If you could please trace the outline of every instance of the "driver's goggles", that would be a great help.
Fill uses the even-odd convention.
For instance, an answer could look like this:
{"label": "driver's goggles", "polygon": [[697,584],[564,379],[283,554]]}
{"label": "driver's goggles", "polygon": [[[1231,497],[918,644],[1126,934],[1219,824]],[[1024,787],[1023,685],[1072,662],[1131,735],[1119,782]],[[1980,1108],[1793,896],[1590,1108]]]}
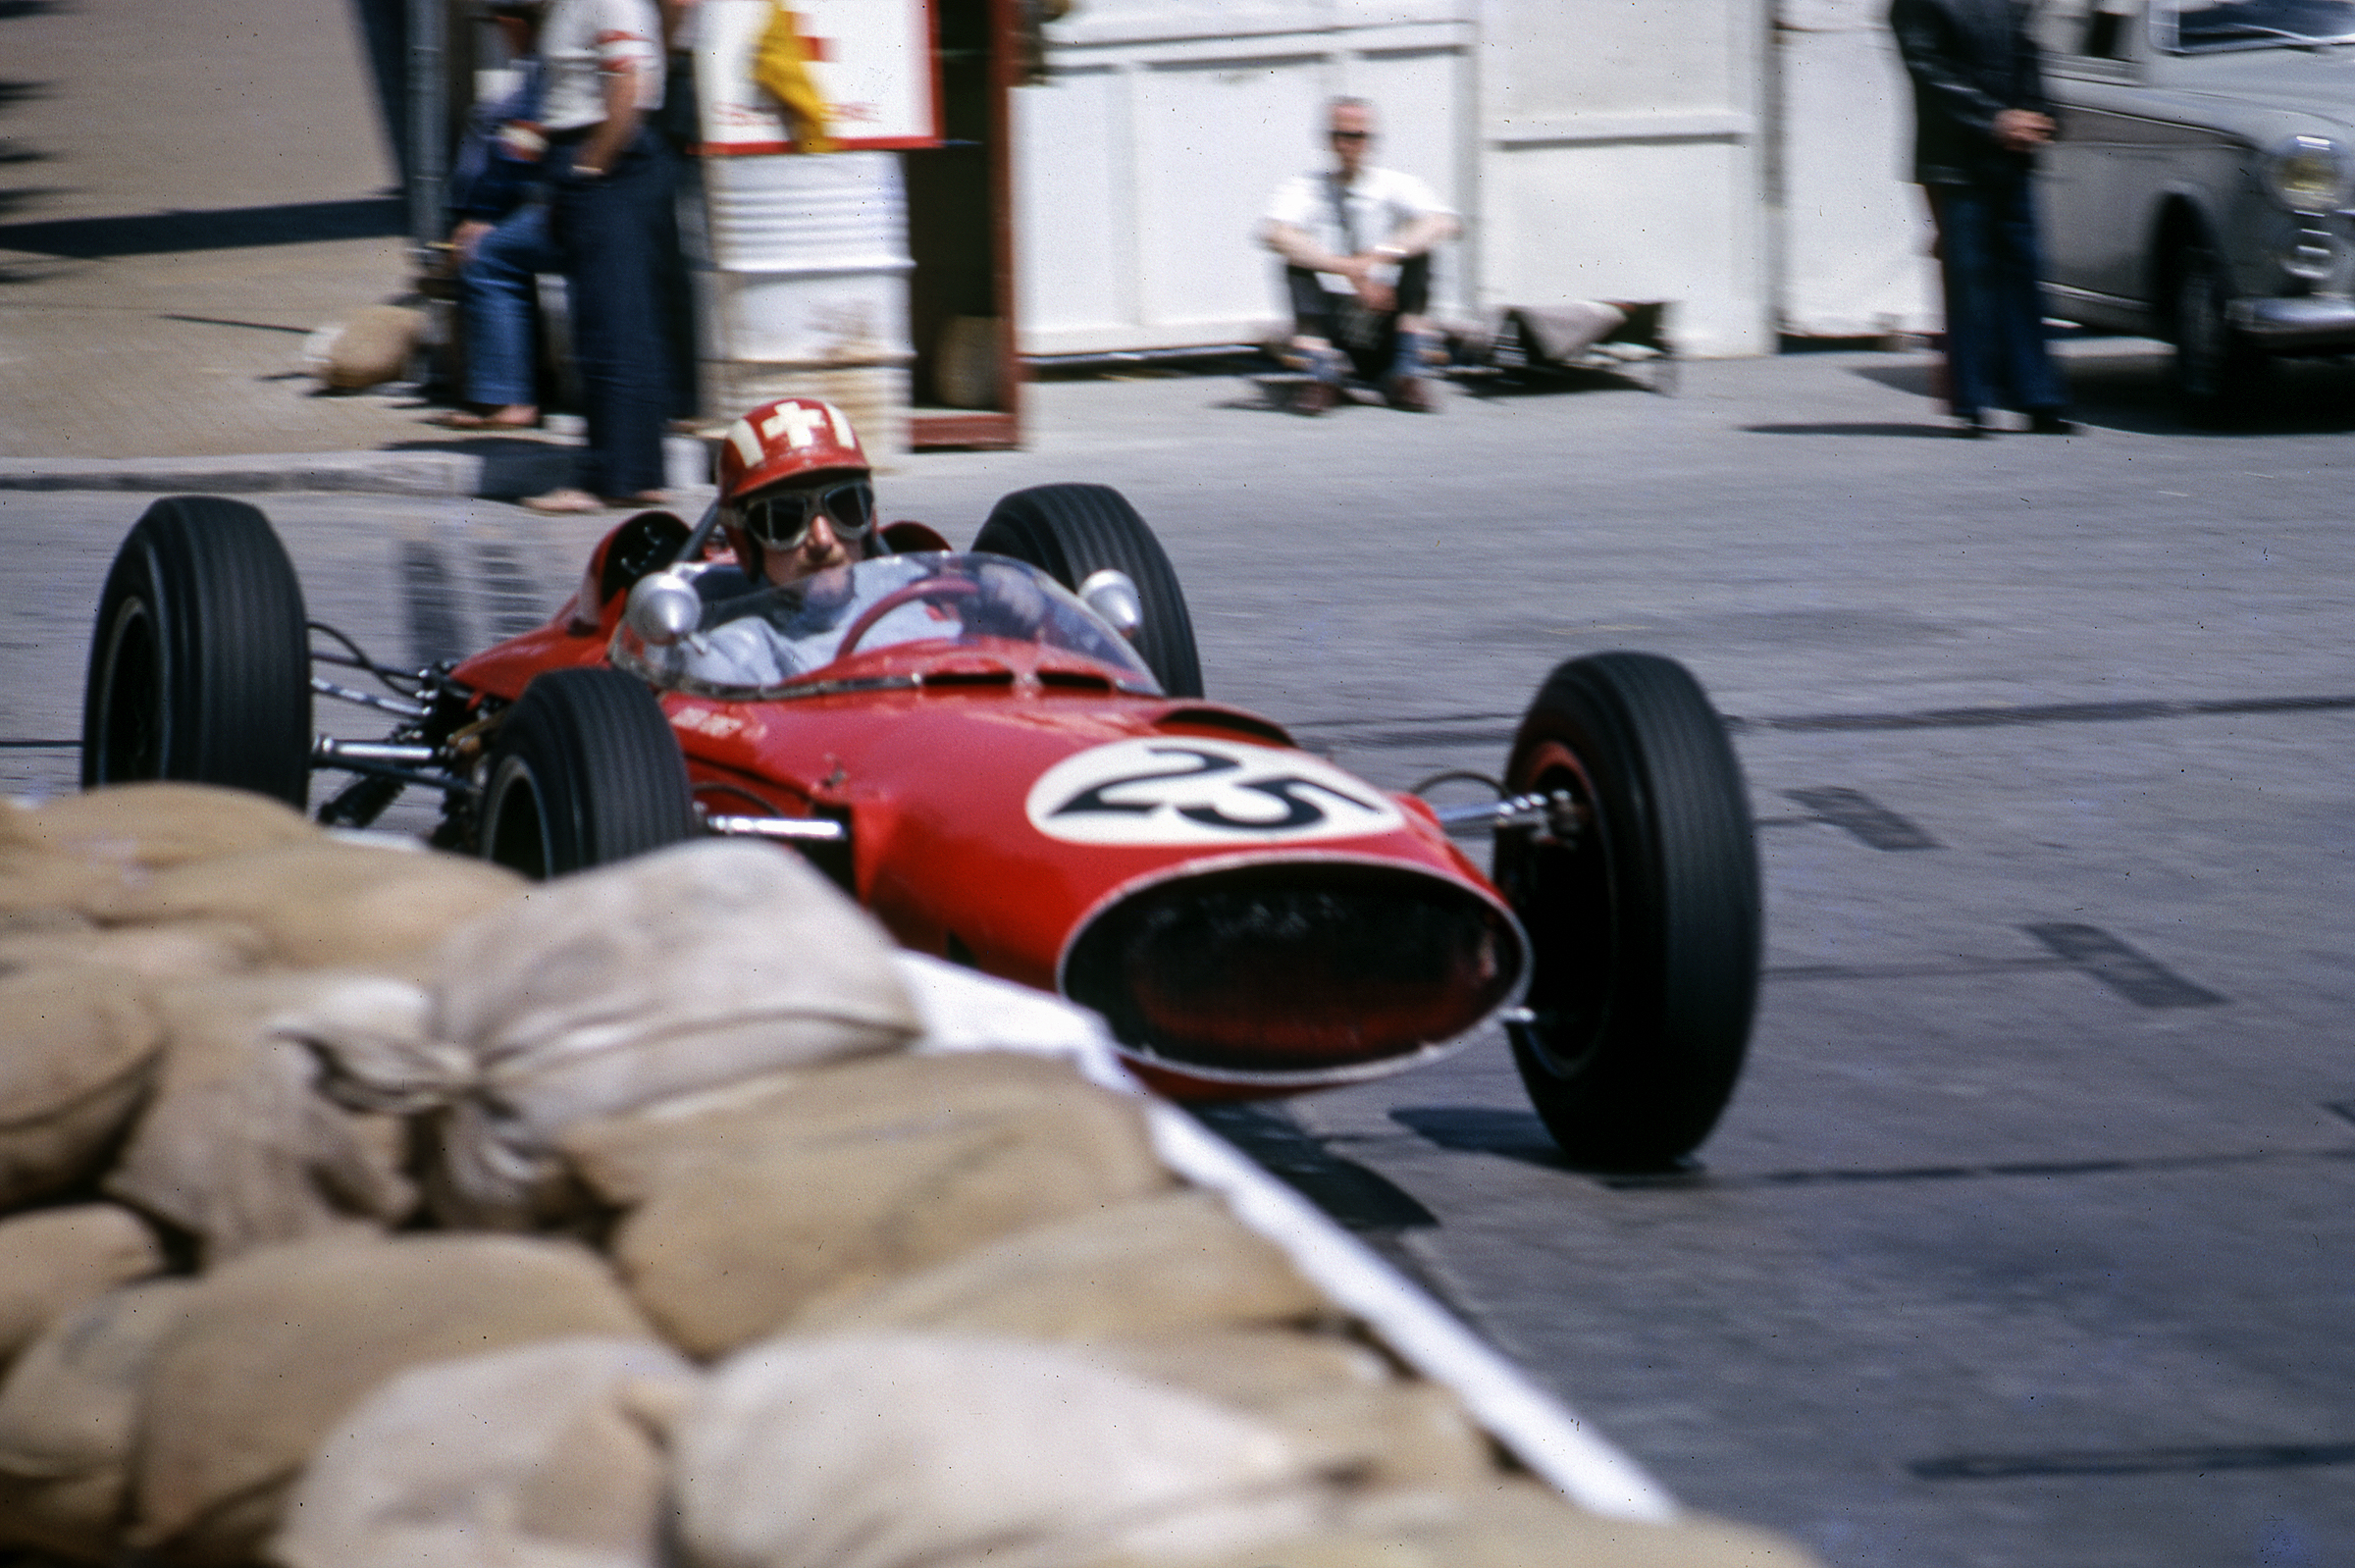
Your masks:
{"label": "driver's goggles", "polygon": [[738,521],[745,532],[766,549],[790,551],[807,542],[813,519],[822,512],[828,519],[834,535],[847,542],[863,539],[876,524],[873,485],[865,480],[854,480],[816,489],[782,493],[752,499],[737,505]]}

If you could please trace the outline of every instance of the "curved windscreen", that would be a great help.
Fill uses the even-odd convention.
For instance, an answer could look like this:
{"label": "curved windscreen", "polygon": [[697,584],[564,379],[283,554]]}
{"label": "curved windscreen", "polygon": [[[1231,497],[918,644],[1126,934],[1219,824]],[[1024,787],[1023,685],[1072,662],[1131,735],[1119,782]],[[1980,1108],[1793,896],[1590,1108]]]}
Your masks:
{"label": "curved windscreen", "polygon": [[[1111,667],[1124,688],[1158,693],[1154,678],[1132,648],[1074,596],[1041,571],[1022,562],[988,554],[921,553],[879,557],[817,573],[793,584],[706,598],[697,629],[668,646],[648,646],[626,620],[611,651],[616,664],[666,688],[733,699],[782,694],[849,655],[913,645],[941,645],[943,652],[979,648],[992,641],[1036,645]],[[700,590],[717,580],[714,572],[698,581]]]}
{"label": "curved windscreen", "polygon": [[2178,52],[2195,53],[2355,40],[2355,0],[2216,0],[2206,4],[2180,3],[2161,9],[2161,39],[2172,31],[2172,47]]}

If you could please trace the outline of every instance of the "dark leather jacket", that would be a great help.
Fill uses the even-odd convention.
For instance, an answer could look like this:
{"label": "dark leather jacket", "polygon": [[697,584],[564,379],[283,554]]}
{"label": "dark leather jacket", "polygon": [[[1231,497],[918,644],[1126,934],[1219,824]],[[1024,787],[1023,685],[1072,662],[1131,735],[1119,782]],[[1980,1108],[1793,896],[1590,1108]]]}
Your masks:
{"label": "dark leather jacket", "polygon": [[2018,173],[2033,162],[2029,155],[2003,149],[1991,135],[1995,115],[2008,107],[2051,113],[2043,88],[2040,53],[2030,29],[2029,0],[1893,0],[1889,19],[1913,86],[1915,109],[1914,181],[1924,184],[1968,184]]}

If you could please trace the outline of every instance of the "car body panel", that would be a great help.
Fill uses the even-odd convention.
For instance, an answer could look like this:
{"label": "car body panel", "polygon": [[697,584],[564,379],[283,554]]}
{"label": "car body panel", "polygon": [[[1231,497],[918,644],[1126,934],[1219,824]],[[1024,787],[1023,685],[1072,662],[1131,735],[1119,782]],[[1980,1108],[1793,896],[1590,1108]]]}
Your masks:
{"label": "car body panel", "polygon": [[[1061,646],[974,632],[964,624],[845,654],[754,698],[678,676],[654,683],[706,817],[824,818],[847,827],[847,854],[811,851],[903,945],[1049,992],[1108,983],[1073,979],[1073,947],[1145,898],[1167,913],[1201,889],[1276,888],[1275,899],[1337,897],[1445,905],[1469,953],[1432,996],[1383,992],[1379,976],[1358,975],[1344,1004],[1390,1017],[1332,1026],[1286,1015],[1281,997],[1260,997],[1270,1033],[1296,1042],[1189,1063],[1130,1029],[1122,1048],[1165,1091],[1204,1097],[1275,1093],[1378,1075],[1427,1058],[1516,998],[1529,964],[1526,937],[1505,902],[1420,801],[1385,792],[1299,749],[1282,727],[1238,707],[1153,692],[1142,667],[1098,662]],[[656,666],[623,624],[618,593],[589,613],[578,596],[547,623],[466,660],[452,674],[485,697],[511,702],[540,671],[605,662],[643,676]],[[1000,558],[945,555],[928,559],[1003,564]],[[1349,988],[1324,983],[1322,1007]],[[1443,1037],[1423,1038],[1438,1018],[1448,1020]]]}
{"label": "car body panel", "polygon": [[[2186,54],[2162,47],[2172,12],[2115,0],[2059,0],[2043,16],[2047,88],[2059,123],[2056,142],[2041,155],[2042,236],[2050,313],[2093,328],[2171,334],[2174,262],[2184,244],[2202,242],[2220,256],[2228,279],[2231,322],[2250,342],[2275,352],[2318,352],[2355,346],[2355,229],[2346,210],[2305,217],[2276,201],[2262,175],[2264,159],[2293,136],[2320,137],[2355,152],[2355,44],[2236,48]],[[2103,5],[2123,13],[2106,33],[2089,26]],[[2107,41],[2112,58],[2085,53],[2087,44]]]}

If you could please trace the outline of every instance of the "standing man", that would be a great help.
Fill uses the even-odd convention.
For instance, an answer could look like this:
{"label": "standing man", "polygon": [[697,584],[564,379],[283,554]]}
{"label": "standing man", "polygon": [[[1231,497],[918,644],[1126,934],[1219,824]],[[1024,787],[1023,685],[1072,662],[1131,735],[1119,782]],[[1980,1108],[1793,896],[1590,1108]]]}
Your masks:
{"label": "standing man", "polygon": [[1262,224],[1259,239],[1284,259],[1288,301],[1294,320],[1293,345],[1309,362],[1313,378],[1293,405],[1302,414],[1321,414],[1338,401],[1346,369],[1380,385],[1392,408],[1434,413],[1438,406],[1423,377],[1424,355],[1434,339],[1427,325],[1432,246],[1456,235],[1461,225],[1425,183],[1407,174],[1365,164],[1376,130],[1372,106],[1361,98],[1341,97],[1329,105],[1328,131],[1334,166],[1286,181],[1275,193]]}
{"label": "standing man", "polygon": [[649,123],[664,102],[665,53],[655,0],[551,0],[540,32],[545,75],[544,111],[552,197],[551,227],[564,258],[589,443],[578,485],[525,499],[524,505],[549,513],[595,512],[608,505],[660,504],[664,497],[663,437],[674,389],[658,269],[674,183],[670,145]]}
{"label": "standing man", "polygon": [[1949,398],[1960,436],[1977,439],[1993,431],[1989,410],[2007,406],[2026,413],[2035,434],[2070,434],[2066,388],[2047,350],[2032,186],[2034,150],[2052,139],[2056,128],[2042,87],[2040,55],[2029,29],[2031,0],[1893,0],[1889,18],[1915,93],[1914,180],[1924,187],[1935,222],[1944,289]]}

